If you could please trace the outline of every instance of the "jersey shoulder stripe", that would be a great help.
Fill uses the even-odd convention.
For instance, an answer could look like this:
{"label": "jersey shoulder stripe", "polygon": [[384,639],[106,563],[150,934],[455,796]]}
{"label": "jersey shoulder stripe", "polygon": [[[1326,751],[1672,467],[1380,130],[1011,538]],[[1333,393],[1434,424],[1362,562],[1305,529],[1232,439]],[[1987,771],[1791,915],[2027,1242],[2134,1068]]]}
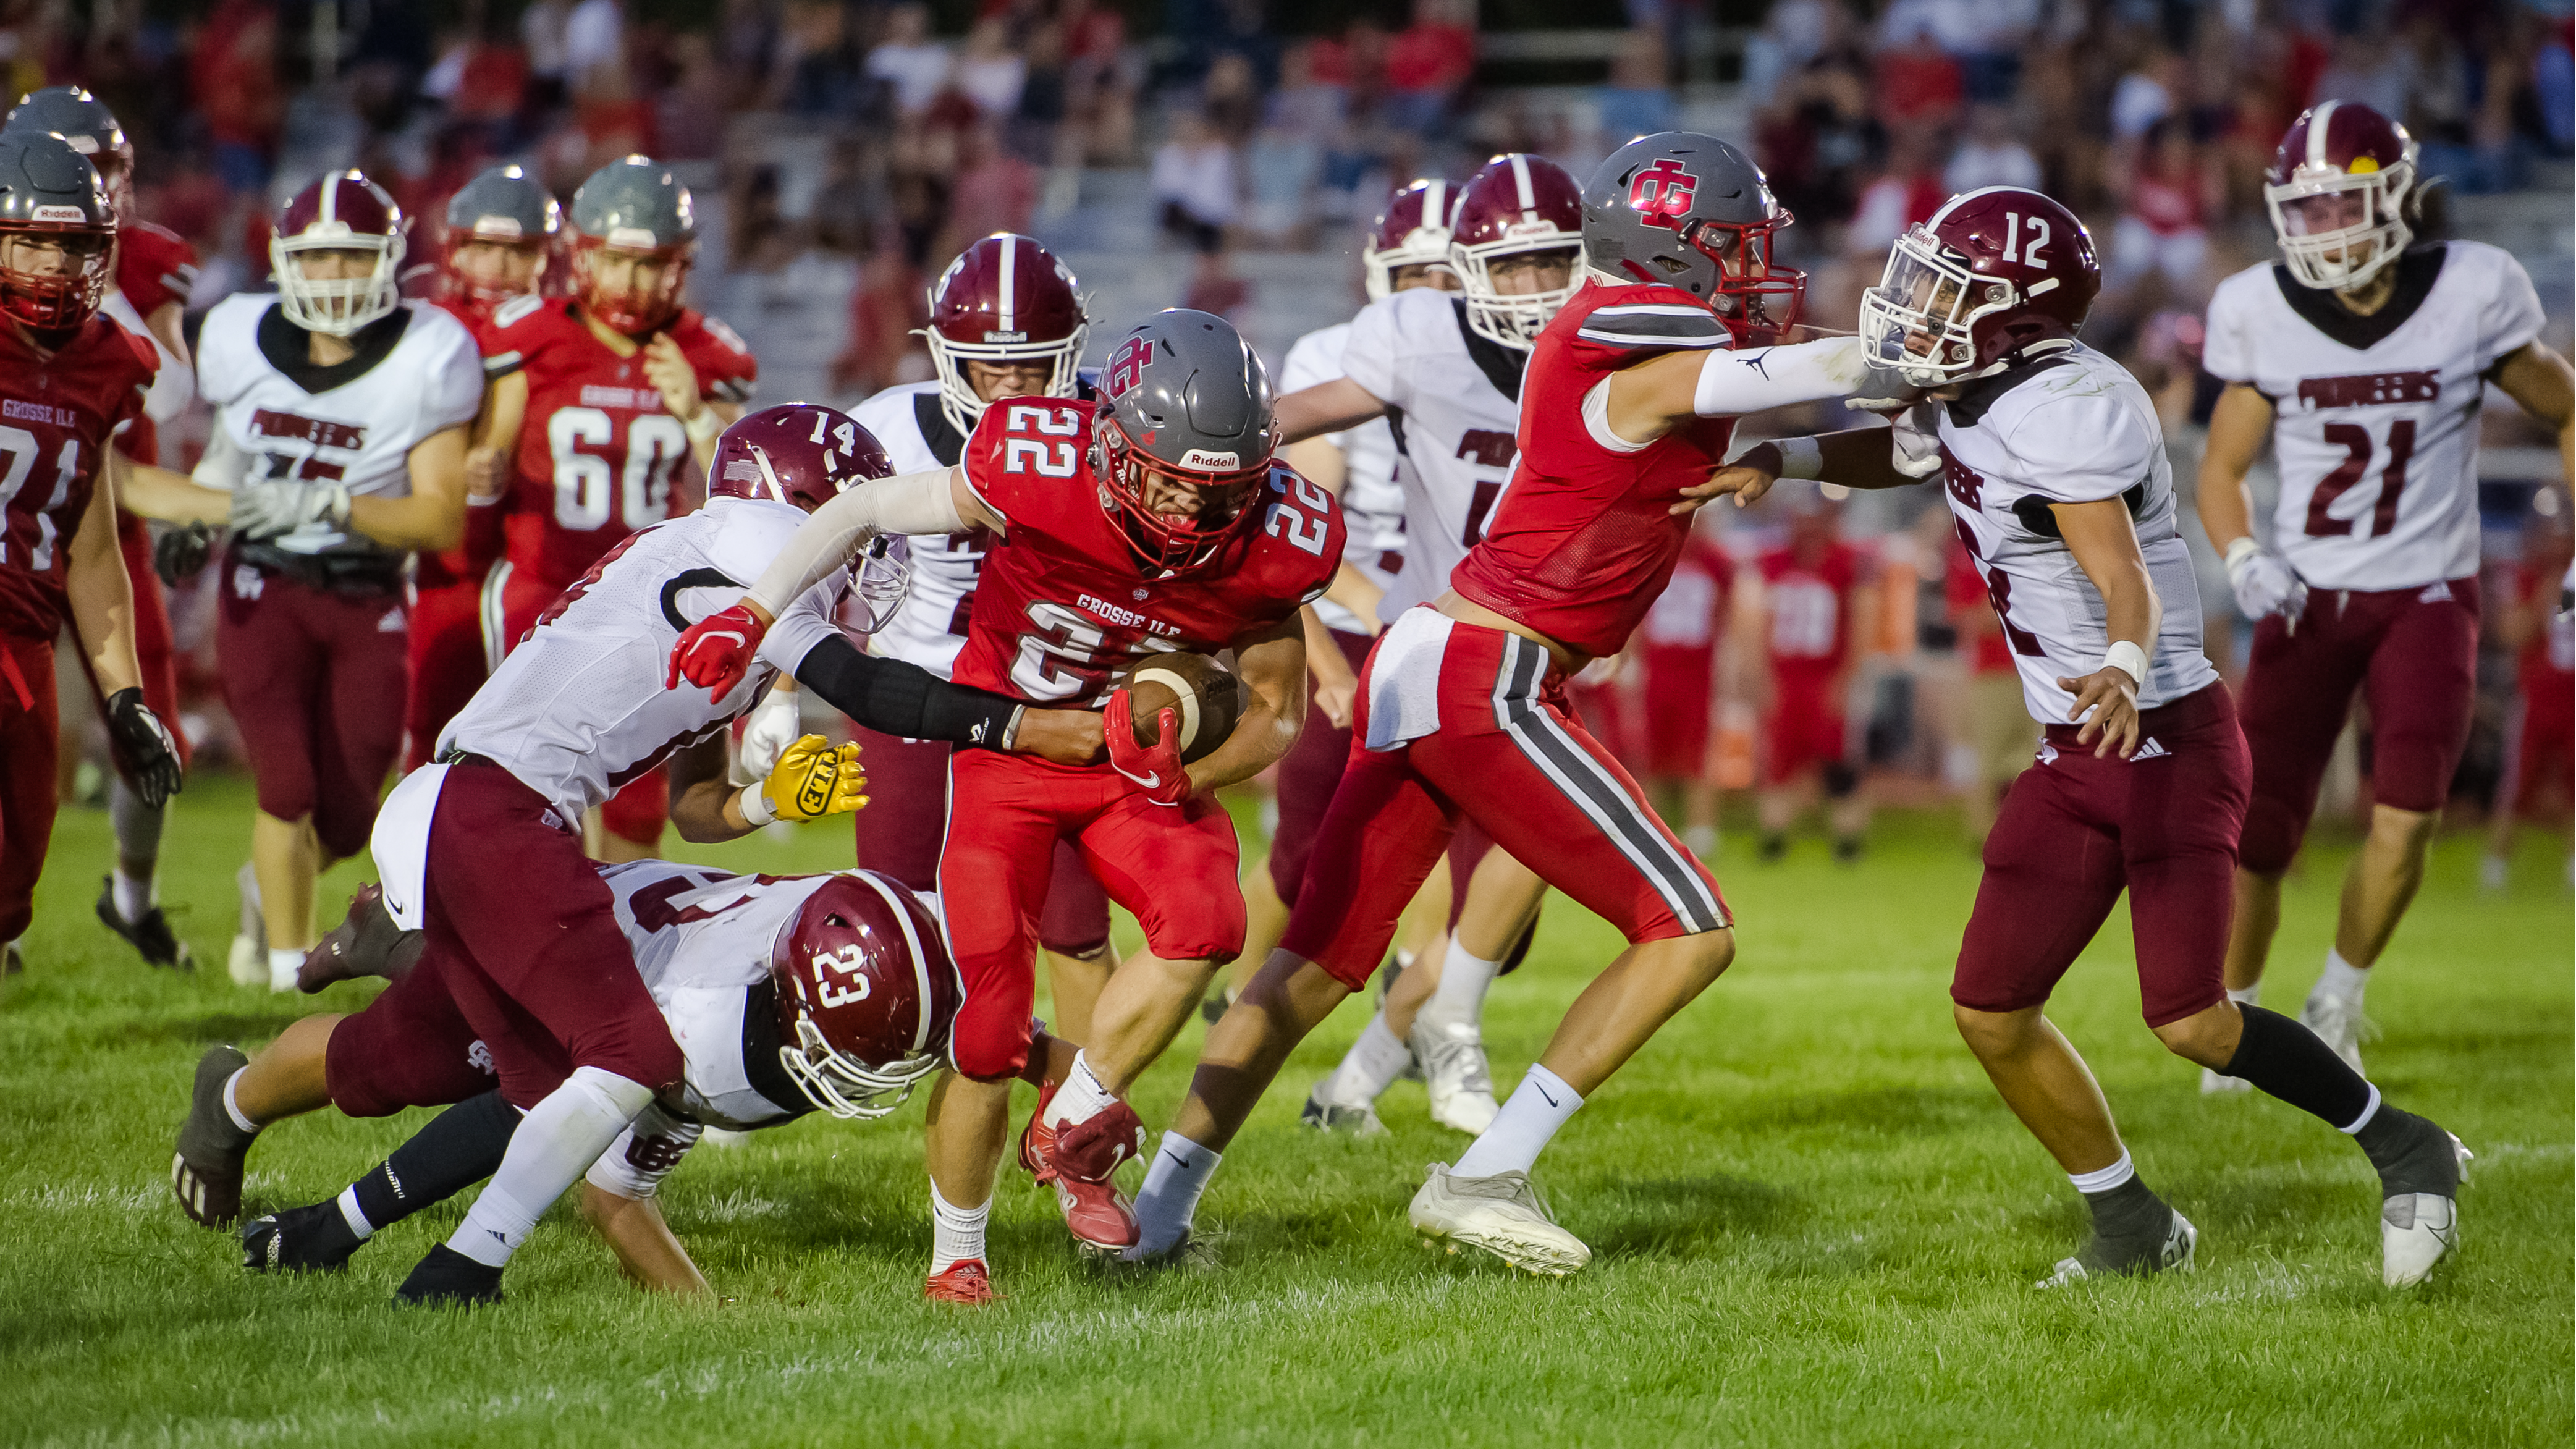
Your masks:
{"label": "jersey shoulder stripe", "polygon": [[1716,314],[1703,307],[1654,304],[1625,304],[1597,309],[1584,319],[1576,334],[1583,340],[1611,346],[1659,348],[1702,348],[1728,345],[1732,338]]}

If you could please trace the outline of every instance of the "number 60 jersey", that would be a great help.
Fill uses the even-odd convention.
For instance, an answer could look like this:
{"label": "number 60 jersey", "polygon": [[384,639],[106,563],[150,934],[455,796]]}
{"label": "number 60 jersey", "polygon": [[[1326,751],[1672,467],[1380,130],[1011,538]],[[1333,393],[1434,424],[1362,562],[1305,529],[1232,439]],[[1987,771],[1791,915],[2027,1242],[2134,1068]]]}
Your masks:
{"label": "number 60 jersey", "polygon": [[2278,264],[2250,268],[2223,281],[2210,302],[2204,364],[2214,376],[2259,390],[2277,410],[2273,437],[2281,479],[2274,544],[2314,588],[2385,591],[2420,587],[2475,574],[2480,562],[2476,478],[2477,420],[2485,372],[2538,335],[2544,316],[2529,277],[2511,255],[2482,242],[2452,241],[2412,247],[2397,260],[2394,294],[2369,318],[2350,314],[2328,292],[2301,286]]}
{"label": "number 60 jersey", "polygon": [[1148,653],[1171,651],[1217,653],[1248,632],[1288,619],[1329,585],[1342,556],[1346,527],[1334,498],[1284,465],[1274,464],[1266,485],[1245,506],[1251,516],[1210,563],[1177,574],[1148,570],[1104,508],[1093,464],[1094,404],[1047,398],[998,400],[987,407],[963,455],[968,484],[1006,523],[1005,535],[986,553],[966,645],[956,661],[954,681],[1061,708],[1100,704],[1116,676]]}

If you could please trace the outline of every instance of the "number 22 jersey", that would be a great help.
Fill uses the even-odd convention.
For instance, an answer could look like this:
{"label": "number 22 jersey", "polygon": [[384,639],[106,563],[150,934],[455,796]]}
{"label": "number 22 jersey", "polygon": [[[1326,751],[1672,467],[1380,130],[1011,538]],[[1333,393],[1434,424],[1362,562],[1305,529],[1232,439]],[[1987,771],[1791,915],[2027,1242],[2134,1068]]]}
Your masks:
{"label": "number 22 jersey", "polygon": [[2277,409],[2273,437],[2281,481],[2274,542],[2305,581],[2317,588],[2382,591],[2417,588],[2474,574],[2479,560],[2476,466],[2478,414],[2486,372],[2536,337],[2544,319],[2532,282],[2513,256],[2483,242],[2453,241],[2412,247],[2397,260],[2395,292],[2367,319],[2347,312],[2324,290],[2301,287],[2278,265],[2256,266],[2223,281],[2211,300],[2203,365],[2221,380],[2253,386]]}
{"label": "number 22 jersey", "polygon": [[964,465],[969,486],[1005,523],[1005,534],[986,553],[967,643],[955,662],[954,681],[1057,707],[1091,707],[1103,701],[1115,677],[1150,652],[1219,652],[1248,632],[1288,619],[1329,585],[1343,553],[1346,527],[1333,497],[1284,465],[1274,465],[1268,481],[1245,505],[1252,515],[1212,562],[1198,569],[1166,574],[1143,565],[1101,502],[1102,485],[1092,469],[1094,405],[1054,399],[1003,399],[988,406],[967,446]]}

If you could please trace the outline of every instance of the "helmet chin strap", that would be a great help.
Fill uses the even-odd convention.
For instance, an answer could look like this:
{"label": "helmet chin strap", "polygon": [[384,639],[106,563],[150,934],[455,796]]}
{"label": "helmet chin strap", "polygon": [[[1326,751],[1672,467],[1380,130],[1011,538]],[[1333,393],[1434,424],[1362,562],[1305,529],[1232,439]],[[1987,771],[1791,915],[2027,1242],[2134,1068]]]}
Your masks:
{"label": "helmet chin strap", "polygon": [[1966,374],[1962,381],[1975,380],[1997,375],[2041,357],[2072,349],[2078,340],[2070,335],[2040,337],[2016,347],[1985,368]]}
{"label": "helmet chin strap", "polygon": [[773,497],[782,502],[788,501],[786,491],[777,476],[765,450],[756,444],[750,446],[750,451],[760,470]]}

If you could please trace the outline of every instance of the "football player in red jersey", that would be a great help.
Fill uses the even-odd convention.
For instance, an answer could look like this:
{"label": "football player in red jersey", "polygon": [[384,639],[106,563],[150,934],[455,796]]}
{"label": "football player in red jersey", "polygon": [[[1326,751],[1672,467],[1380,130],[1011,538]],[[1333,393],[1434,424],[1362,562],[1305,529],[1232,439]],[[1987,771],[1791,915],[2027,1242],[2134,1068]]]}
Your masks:
{"label": "football player in red jersey", "polygon": [[[994,533],[956,680],[1047,704],[1105,704],[1108,765],[988,768],[987,751],[956,754],[940,884],[965,989],[949,1076],[932,1097],[928,1151],[939,1258],[977,1256],[1007,1124],[1008,1082],[1026,1066],[1033,995],[1031,922],[1051,876],[1055,842],[1073,838],[1111,897],[1138,917],[1147,951],[1122,963],[1095,1007],[1091,1038],[1021,1144],[1023,1159],[1052,1178],[1078,1244],[1110,1254],[1134,1245],[1135,1220],[1109,1175],[1142,1146],[1144,1132],[1123,1094],[1175,1035],[1218,967],[1241,949],[1245,928],[1235,830],[1212,790],[1254,776],[1292,748],[1304,719],[1305,645],[1298,611],[1328,586],[1343,551],[1343,522],[1331,496],[1277,463],[1269,382],[1258,358],[1229,324],[1211,314],[1172,309],[1135,327],[1109,352],[1100,405],[1014,399],[989,406],[960,466],[854,490],[824,508],[739,605],[694,627],[675,646],[671,680],[729,689],[782,601],[841,569],[871,531],[950,534],[972,524]],[[1233,732],[1212,753],[1184,766],[1174,711],[1161,712],[1155,747],[1140,746],[1117,673],[1158,651],[1233,652],[1248,702]]]}
{"label": "football player in red jersey", "polygon": [[33,892],[48,850],[56,803],[55,636],[68,621],[106,698],[105,719],[142,803],[156,809],[180,784],[181,764],[174,738],[143,698],[134,641],[133,596],[116,543],[110,438],[140,414],[157,365],[150,346],[98,312],[111,280],[116,216],[98,172],[62,137],[22,132],[0,138],[0,455],[0,689],[0,976],[23,969],[19,942],[32,920]]}
{"label": "football player in red jersey", "polygon": [[[2506,727],[2506,767],[2491,806],[2487,852],[2480,869],[2483,888],[2500,892],[2508,884],[2514,831],[2527,812],[2552,828],[2565,828],[2576,805],[2576,618],[2567,604],[2570,579],[2576,579],[2576,543],[2563,499],[2538,498],[2556,505],[2525,520],[2522,554],[2510,571],[2513,591],[2496,619],[2495,638],[2517,654],[2517,689]],[[2569,882],[2576,885],[2576,858],[2570,858]]]}
{"label": "football player in red jersey", "polygon": [[[2230,276],[2211,296],[2203,365],[2228,384],[2213,412],[2197,495],[2202,523],[2225,559],[2241,611],[2256,621],[2242,716],[2255,771],[2240,856],[2227,982],[2239,1001],[2255,1000],[2280,917],[2281,883],[2302,842],[2328,761],[2358,691],[2369,699],[2374,741],[2370,833],[2345,874],[2335,937],[2300,1016],[2359,1070],[2365,986],[2416,893],[2474,714],[2479,598],[2478,422],[2490,384],[2555,433],[2565,481],[2576,480],[2576,371],[2538,336],[2546,321],[2532,281],[2512,254],[2475,240],[2411,244],[2418,148],[2404,128],[2360,104],[2329,101],[2302,115],[2282,139],[2263,188],[2284,259]],[[2256,537],[2247,471],[2268,442],[2282,481],[2268,548]],[[2231,1086],[2205,1075],[2205,1092]]]}
{"label": "football player in red jersey", "polygon": [[[158,467],[157,424],[179,415],[194,398],[194,379],[180,316],[196,276],[194,252],[182,238],[137,216],[133,188],[134,150],[110,108],[79,86],[44,87],[22,98],[0,130],[59,134],[97,167],[118,217],[113,286],[100,310],[156,347],[160,363],[143,411],[116,440],[115,448],[133,462]],[[155,965],[192,969],[192,954],[170,929],[157,903],[157,868],[163,820],[161,807],[146,805],[127,779],[127,763],[120,759],[109,786],[110,819],[117,843],[117,868],[103,885],[97,906],[98,917]],[[154,545],[133,495],[152,490],[160,481],[134,478],[119,484],[118,541],[134,596],[135,647],[147,704],[164,720],[177,720],[177,669],[169,616],[154,565]],[[177,513],[151,512],[148,516],[221,523],[221,500],[210,496],[184,501]],[[190,752],[184,735],[173,731],[184,769]]]}
{"label": "football player in red jersey", "polygon": [[[499,379],[488,434],[517,460],[509,499],[506,555],[487,575],[483,602],[487,661],[495,667],[550,603],[623,538],[674,513],[674,488],[692,464],[702,474],[718,437],[750,398],[758,365],[733,329],[681,302],[696,243],[692,197],[664,166],[637,154],[601,167],[576,192],[571,209],[570,297],[521,298],[497,308],[485,334],[487,372]],[[668,814],[668,778],[658,771],[626,785],[585,831],[594,857],[614,860],[650,855]]]}
{"label": "football player in red jersey", "polygon": [[1761,728],[1766,752],[1763,794],[1759,797],[1760,859],[1777,860],[1786,852],[1786,832],[1803,807],[1802,792],[1813,777],[1828,800],[1835,859],[1848,863],[1860,856],[1870,806],[1848,755],[1846,707],[1859,648],[1858,633],[1876,614],[1877,590],[1871,561],[1837,535],[1839,505],[1809,488],[1789,499],[1789,538],[1759,558],[1762,657],[1768,664],[1769,707]]}
{"label": "football player in red jersey", "polygon": [[1593,658],[1616,653],[1667,582],[1741,413],[1850,392],[1864,381],[1856,340],[1769,345],[1793,320],[1804,276],[1770,266],[1771,236],[1789,221],[1748,159],[1713,137],[1667,132],[1633,141],[1603,163],[1583,192],[1585,283],[1538,335],[1523,379],[1518,464],[1483,533],[1434,602],[1407,612],[1379,637],[1364,671],[1353,751],[1282,945],[1208,1038],[1189,1098],[1156,1152],[1138,1203],[1143,1258],[1181,1246],[1209,1173],[1292,1047],[1377,966],[1401,910],[1463,817],[1486,829],[1502,849],[1620,928],[1631,944],[1577,1001],[1541,1059],[1454,1168],[1436,1164],[1409,1211],[1418,1230],[1484,1248],[1529,1271],[1567,1273],[1589,1261],[1589,1249],[1551,1220],[1527,1178],[1538,1153],[1584,1098],[1732,960],[1730,921],[1713,879],[1655,814],[1637,785],[1571,714],[1564,682]]}
{"label": "football player in red jersey", "polygon": [[[415,562],[410,636],[406,770],[429,762],[438,734],[488,677],[481,611],[484,578],[501,547],[499,505],[506,500],[516,438],[495,439],[502,382],[487,371],[486,398],[467,461],[468,507],[467,539],[456,549],[421,554]],[[495,309],[518,298],[537,295],[546,281],[561,225],[561,209],[552,194],[517,164],[487,169],[458,190],[445,209],[437,300],[482,341]]]}

